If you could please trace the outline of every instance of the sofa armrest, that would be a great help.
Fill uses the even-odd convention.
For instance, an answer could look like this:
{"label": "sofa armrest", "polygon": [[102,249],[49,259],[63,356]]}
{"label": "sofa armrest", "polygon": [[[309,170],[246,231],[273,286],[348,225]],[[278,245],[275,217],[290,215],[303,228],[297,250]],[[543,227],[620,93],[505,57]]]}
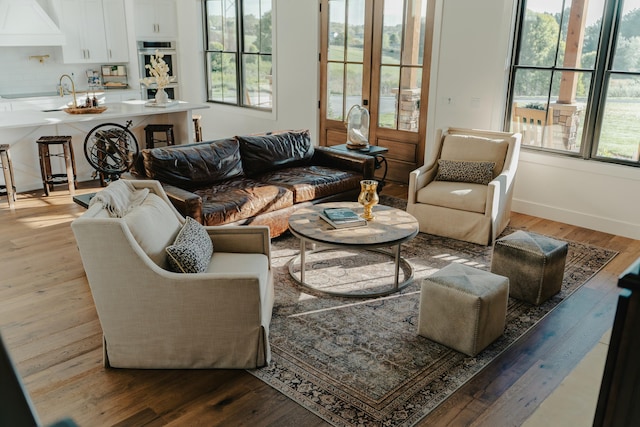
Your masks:
{"label": "sofa armrest", "polygon": [[371,156],[358,153],[349,153],[337,151],[328,147],[316,146],[313,156],[311,160],[312,164],[337,168],[344,170],[351,170],[362,174],[364,179],[373,179],[375,168],[375,159]]}
{"label": "sofa armrest", "polygon": [[202,201],[201,197],[187,190],[167,184],[161,183],[164,190],[170,201],[183,216],[190,216],[200,223],[203,223],[202,210]]}
{"label": "sofa armrest", "polygon": [[225,225],[223,226],[207,226],[205,227],[212,240],[215,251],[235,253],[258,253],[266,255],[269,259],[270,266],[270,232],[268,226],[239,226]]}

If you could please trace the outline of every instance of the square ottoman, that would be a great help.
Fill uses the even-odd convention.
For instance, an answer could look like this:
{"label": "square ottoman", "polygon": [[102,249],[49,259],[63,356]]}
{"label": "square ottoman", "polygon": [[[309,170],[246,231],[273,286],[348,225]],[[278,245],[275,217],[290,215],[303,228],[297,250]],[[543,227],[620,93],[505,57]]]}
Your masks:
{"label": "square ottoman", "polygon": [[493,273],[508,277],[510,282],[510,296],[538,306],[561,290],[568,247],[568,243],[545,236],[519,230],[502,238],[496,240],[493,251],[491,269]]}
{"label": "square ottoman", "polygon": [[421,288],[418,334],[473,357],[502,335],[505,326],[509,287],[508,278],[461,264],[452,263],[426,278],[422,279]]}

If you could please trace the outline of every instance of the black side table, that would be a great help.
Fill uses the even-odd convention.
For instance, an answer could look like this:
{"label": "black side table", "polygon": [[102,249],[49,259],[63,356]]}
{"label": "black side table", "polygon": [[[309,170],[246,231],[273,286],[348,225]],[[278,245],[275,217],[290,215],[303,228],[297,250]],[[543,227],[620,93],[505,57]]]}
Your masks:
{"label": "black side table", "polygon": [[374,157],[375,162],[374,165],[376,171],[384,166],[383,176],[378,185],[378,192],[381,191],[384,186],[388,168],[387,161],[385,155],[389,150],[388,148],[374,145],[369,145],[367,148],[355,149],[348,148],[347,144],[342,144],[338,145],[335,145],[328,147],[342,152],[353,152],[371,156]]}

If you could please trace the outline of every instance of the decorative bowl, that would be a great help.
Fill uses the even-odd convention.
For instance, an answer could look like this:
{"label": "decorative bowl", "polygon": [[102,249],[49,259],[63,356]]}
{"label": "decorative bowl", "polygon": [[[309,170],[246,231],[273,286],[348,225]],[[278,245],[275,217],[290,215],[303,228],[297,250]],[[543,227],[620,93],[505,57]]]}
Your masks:
{"label": "decorative bowl", "polygon": [[70,114],[98,114],[104,112],[109,107],[103,106],[99,106],[97,107],[75,107],[77,108],[69,107],[64,109],[64,111]]}

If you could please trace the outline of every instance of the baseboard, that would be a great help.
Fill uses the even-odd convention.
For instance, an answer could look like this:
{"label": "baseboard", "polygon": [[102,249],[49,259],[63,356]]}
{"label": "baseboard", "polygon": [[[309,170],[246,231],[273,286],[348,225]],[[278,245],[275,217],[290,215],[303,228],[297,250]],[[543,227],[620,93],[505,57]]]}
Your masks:
{"label": "baseboard", "polygon": [[640,225],[621,221],[614,220],[607,218],[559,208],[547,205],[520,200],[514,198],[512,202],[512,211],[520,213],[539,217],[555,221],[569,224],[616,235],[630,238],[640,240]]}

